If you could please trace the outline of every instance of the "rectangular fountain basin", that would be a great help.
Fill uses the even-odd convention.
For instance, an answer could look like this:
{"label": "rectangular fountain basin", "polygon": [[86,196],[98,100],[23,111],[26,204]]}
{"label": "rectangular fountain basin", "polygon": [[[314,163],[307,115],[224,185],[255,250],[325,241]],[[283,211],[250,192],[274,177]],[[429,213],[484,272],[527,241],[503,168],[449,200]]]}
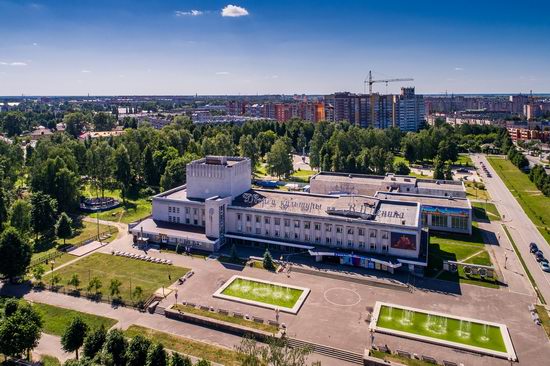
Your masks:
{"label": "rectangular fountain basin", "polygon": [[214,297],[238,302],[251,305],[278,310],[289,313],[297,314],[300,308],[310,292],[309,288],[294,286],[236,275],[234,275],[222,286],[213,294]]}
{"label": "rectangular fountain basin", "polygon": [[516,361],[517,358],[507,327],[502,324],[456,316],[398,305],[380,302],[376,302],[369,329],[374,332],[384,333],[437,344],[494,356]]}

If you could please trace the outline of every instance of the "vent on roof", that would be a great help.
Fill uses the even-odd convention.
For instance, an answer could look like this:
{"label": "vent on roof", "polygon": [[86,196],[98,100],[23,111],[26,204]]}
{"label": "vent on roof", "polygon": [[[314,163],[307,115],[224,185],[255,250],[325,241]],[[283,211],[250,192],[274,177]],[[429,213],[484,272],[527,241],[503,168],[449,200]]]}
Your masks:
{"label": "vent on roof", "polygon": [[406,221],[404,219],[401,221],[402,225],[406,225],[405,224]]}

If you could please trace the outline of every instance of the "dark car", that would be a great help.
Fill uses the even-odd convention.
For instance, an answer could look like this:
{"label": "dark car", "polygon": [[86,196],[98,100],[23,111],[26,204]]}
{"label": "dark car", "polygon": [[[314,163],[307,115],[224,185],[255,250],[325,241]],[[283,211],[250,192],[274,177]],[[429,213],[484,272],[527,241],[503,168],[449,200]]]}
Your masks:
{"label": "dark car", "polygon": [[543,260],[544,260],[544,256],[543,252],[539,250],[539,251],[536,252],[535,255],[537,261],[540,262]]}
{"label": "dark car", "polygon": [[537,244],[533,242],[532,241],[529,245],[530,251],[531,253],[535,253],[539,251]]}
{"label": "dark car", "polygon": [[550,265],[546,262],[541,262],[540,265],[541,269],[546,272],[550,272]]}

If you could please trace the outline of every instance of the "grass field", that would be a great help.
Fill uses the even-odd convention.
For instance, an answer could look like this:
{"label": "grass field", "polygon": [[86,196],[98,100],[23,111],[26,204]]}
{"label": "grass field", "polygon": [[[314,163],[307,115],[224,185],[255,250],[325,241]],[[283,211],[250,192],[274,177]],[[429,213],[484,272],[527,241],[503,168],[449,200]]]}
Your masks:
{"label": "grass field", "polygon": [[33,303],[32,306],[41,315],[43,322],[43,332],[53,335],[61,336],[74,317],[79,317],[91,328],[98,328],[102,325],[107,329],[111,328],[117,322],[117,320],[109,318],[58,307],[40,303]]}
{"label": "grass field", "polygon": [[303,292],[302,290],[271,284],[254,281],[241,278],[235,278],[231,284],[223,290],[221,294],[242,299],[255,301],[286,308],[293,308],[296,303]]}
{"label": "grass field", "polygon": [[61,364],[59,360],[55,357],[47,355],[45,355],[41,357],[41,361],[43,365],[44,366],[61,366]]}
{"label": "grass field", "polygon": [[528,175],[522,172],[508,160],[497,157],[486,157],[492,166],[521,206],[525,212],[549,244],[550,242],[550,198],[543,195],[537,188],[534,183],[530,181]]}
{"label": "grass field", "polygon": [[457,161],[453,163],[453,165],[472,166],[474,166],[472,161],[469,155],[465,154],[459,154]]}
{"label": "grass field", "polygon": [[409,358],[395,354],[391,354],[375,350],[370,350],[369,353],[370,356],[391,362],[396,362],[396,363],[408,366],[433,366],[434,364],[422,360],[414,359]]}
{"label": "grass field", "polygon": [[487,201],[491,200],[491,198],[487,190],[485,189],[477,189],[474,187],[474,183],[469,181],[464,181],[465,185],[467,194],[467,198]]}
{"label": "grass field", "polygon": [[397,307],[393,307],[382,305],[376,325],[384,328],[432,338],[500,352],[507,352],[503,336],[499,327],[476,322],[463,322],[457,319],[451,317],[437,316],[422,312],[406,310]]}
{"label": "grass field", "polygon": [[[99,219],[102,220],[129,223],[142,219],[150,215],[152,206],[151,202],[148,201],[148,197],[143,197],[136,199],[127,199],[126,204],[122,207],[122,200],[120,190],[105,190],[104,195],[107,197],[112,197],[120,200],[121,206],[115,209],[99,213]],[[86,186],[83,190],[83,195],[87,197],[96,197],[96,191],[89,186]],[[96,218],[96,213],[91,213],[87,215],[90,217]]]}
{"label": "grass field", "polygon": [[312,176],[317,173],[316,171],[312,170],[299,170],[294,172],[293,172],[289,178],[287,179],[290,181],[295,181],[299,182],[308,183],[311,176]]}
{"label": "grass field", "polygon": [[[72,238],[66,240],[66,244],[76,244],[84,240],[86,240],[94,236],[97,236],[98,230],[97,223],[94,223],[83,221],[81,227],[74,230],[74,234]],[[102,241],[108,243],[115,239],[118,232],[116,228],[101,224],[99,224],[99,232],[101,233],[109,231],[113,234],[109,238]],[[58,239],[58,243],[63,244],[63,239]]]}
{"label": "grass field", "polygon": [[473,210],[474,217],[478,219],[484,220],[497,221],[502,219],[496,207],[493,203],[477,202],[471,202]]}
{"label": "grass field", "polygon": [[548,337],[550,338],[550,317],[548,312],[543,305],[535,305],[536,311],[539,316],[540,319],[543,327]]}
{"label": "grass field", "polygon": [[163,344],[165,348],[188,355],[201,358],[227,366],[236,366],[240,365],[235,351],[225,348],[219,347],[206,343],[183,337],[173,335],[148,328],[135,325],[131,325],[124,333],[127,337],[133,338],[137,335],[141,335],[153,341],[158,342]]}
{"label": "grass field", "polygon": [[481,230],[474,226],[471,236],[458,234],[435,232],[430,232],[430,242],[428,250],[429,259],[426,274],[429,277],[435,277],[439,279],[455,282],[472,284],[492,288],[497,288],[500,286],[494,280],[486,279],[482,279],[475,275],[467,276],[461,268],[455,273],[446,271],[440,272],[443,267],[443,261],[447,260],[489,266],[493,265],[492,264],[489,254],[485,248]]}
{"label": "grass field", "polygon": [[[69,279],[75,274],[79,276],[81,283],[79,289],[85,289],[91,278],[97,277],[101,280],[102,284],[101,292],[105,295],[109,295],[109,284],[112,279],[118,279],[122,284],[120,288],[120,298],[125,302],[139,299],[132,299],[131,292],[136,286],[140,286],[143,291],[143,299],[151,295],[162,286],[167,287],[190,270],[182,267],[158,264],[106,254],[99,253],[95,253],[72,264],[53,272],[61,277],[60,285],[65,286],[68,290],[72,290],[72,286],[68,286]],[[44,282],[49,283],[52,274],[44,277]]]}
{"label": "grass field", "polygon": [[200,309],[186,305],[179,304],[174,306],[174,309],[178,311],[189,313],[206,317],[227,322],[232,323],[251,328],[253,328],[272,333],[278,333],[278,327],[272,325],[261,323],[256,322],[232,316]]}

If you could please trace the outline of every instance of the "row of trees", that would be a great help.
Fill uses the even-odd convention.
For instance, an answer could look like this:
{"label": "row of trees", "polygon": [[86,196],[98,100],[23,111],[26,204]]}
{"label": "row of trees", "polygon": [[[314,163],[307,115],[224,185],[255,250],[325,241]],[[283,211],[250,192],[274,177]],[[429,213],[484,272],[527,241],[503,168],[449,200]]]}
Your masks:
{"label": "row of trees", "polygon": [[529,174],[530,179],[544,195],[550,197],[550,175],[547,174],[543,166],[536,164],[531,170]]}

